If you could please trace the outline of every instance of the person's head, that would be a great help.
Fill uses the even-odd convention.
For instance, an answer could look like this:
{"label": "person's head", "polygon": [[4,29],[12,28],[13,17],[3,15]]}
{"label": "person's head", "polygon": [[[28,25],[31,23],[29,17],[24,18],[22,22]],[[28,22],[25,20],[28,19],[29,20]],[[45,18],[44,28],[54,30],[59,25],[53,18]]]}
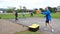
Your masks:
{"label": "person's head", "polygon": [[48,10],[48,7],[46,7],[45,10]]}
{"label": "person's head", "polygon": [[39,9],[34,9],[37,10]]}

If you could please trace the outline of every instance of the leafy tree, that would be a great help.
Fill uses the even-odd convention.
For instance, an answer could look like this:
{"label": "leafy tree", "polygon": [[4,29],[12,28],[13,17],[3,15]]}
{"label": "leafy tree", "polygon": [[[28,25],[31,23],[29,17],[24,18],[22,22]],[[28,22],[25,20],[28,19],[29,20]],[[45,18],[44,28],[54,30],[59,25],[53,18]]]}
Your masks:
{"label": "leafy tree", "polygon": [[52,13],[53,11],[52,7],[48,7],[48,8]]}
{"label": "leafy tree", "polygon": [[27,12],[27,10],[25,6],[23,6],[23,12]]}
{"label": "leafy tree", "polygon": [[12,13],[13,11],[13,9],[7,9],[7,11],[6,9],[7,13]]}
{"label": "leafy tree", "polygon": [[33,11],[34,14],[36,14],[36,9],[37,9],[36,7]]}
{"label": "leafy tree", "polygon": [[20,9],[15,10],[18,12],[20,12]]}
{"label": "leafy tree", "polygon": [[15,9],[15,7],[10,7],[12,8],[9,8],[5,11],[8,13],[13,13],[13,12]]}
{"label": "leafy tree", "polygon": [[40,9],[43,13],[45,11],[43,8],[39,8],[39,11]]}
{"label": "leafy tree", "polygon": [[58,12],[57,11],[57,8],[56,7],[52,8],[54,9],[54,13]]}
{"label": "leafy tree", "polygon": [[52,8],[53,7],[48,7],[48,8],[52,13],[56,13],[57,9],[56,7]]}

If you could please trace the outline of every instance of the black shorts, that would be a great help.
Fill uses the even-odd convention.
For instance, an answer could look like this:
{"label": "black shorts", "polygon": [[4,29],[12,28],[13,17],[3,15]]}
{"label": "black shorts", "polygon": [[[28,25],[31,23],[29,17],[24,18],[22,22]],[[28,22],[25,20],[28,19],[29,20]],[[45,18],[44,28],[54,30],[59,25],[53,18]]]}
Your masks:
{"label": "black shorts", "polygon": [[49,23],[49,20],[47,20],[46,23]]}

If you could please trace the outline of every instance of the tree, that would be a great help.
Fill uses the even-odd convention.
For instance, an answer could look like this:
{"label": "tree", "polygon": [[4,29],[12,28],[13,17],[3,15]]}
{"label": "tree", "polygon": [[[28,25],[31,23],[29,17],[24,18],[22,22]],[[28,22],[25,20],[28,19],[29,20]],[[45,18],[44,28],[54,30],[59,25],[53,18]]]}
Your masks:
{"label": "tree", "polygon": [[45,11],[43,8],[39,8],[39,11],[40,9],[43,13]]}
{"label": "tree", "polygon": [[52,13],[53,11],[52,7],[48,7],[48,8]]}
{"label": "tree", "polygon": [[23,12],[27,12],[27,10],[25,6],[23,6]]}
{"label": "tree", "polygon": [[58,12],[57,11],[57,8],[56,7],[52,8],[54,9],[54,13]]}
{"label": "tree", "polygon": [[56,7],[52,8],[53,7],[48,7],[48,8],[52,13],[56,13],[57,9]]}
{"label": "tree", "polygon": [[8,14],[9,13],[13,13],[13,12],[15,9],[15,7],[10,7],[6,10]]}
{"label": "tree", "polygon": [[7,13],[13,13],[13,9],[7,9]]}
{"label": "tree", "polygon": [[36,9],[37,9],[36,7],[33,11],[34,14],[36,14]]}
{"label": "tree", "polygon": [[17,12],[20,12],[20,9],[17,9]]}

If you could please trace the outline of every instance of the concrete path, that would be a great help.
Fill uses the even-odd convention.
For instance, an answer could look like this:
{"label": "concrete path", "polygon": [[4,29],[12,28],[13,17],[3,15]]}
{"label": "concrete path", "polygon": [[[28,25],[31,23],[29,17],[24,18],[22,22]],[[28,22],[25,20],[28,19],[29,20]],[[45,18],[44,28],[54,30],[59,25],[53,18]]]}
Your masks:
{"label": "concrete path", "polygon": [[0,19],[0,34],[12,34],[20,31],[24,31],[27,30],[27,27],[23,27],[22,25],[19,25],[15,23],[8,21],[9,20]]}
{"label": "concrete path", "polygon": [[9,21],[19,24],[22,24],[26,26],[29,26],[35,23],[40,25],[40,31],[44,34],[60,34],[60,19],[52,19],[52,24],[54,28],[55,32],[51,32],[51,29],[49,27],[48,30],[45,31],[44,29],[44,25],[45,19],[43,18],[22,18],[20,19],[19,19],[16,23],[14,19],[10,19]]}

